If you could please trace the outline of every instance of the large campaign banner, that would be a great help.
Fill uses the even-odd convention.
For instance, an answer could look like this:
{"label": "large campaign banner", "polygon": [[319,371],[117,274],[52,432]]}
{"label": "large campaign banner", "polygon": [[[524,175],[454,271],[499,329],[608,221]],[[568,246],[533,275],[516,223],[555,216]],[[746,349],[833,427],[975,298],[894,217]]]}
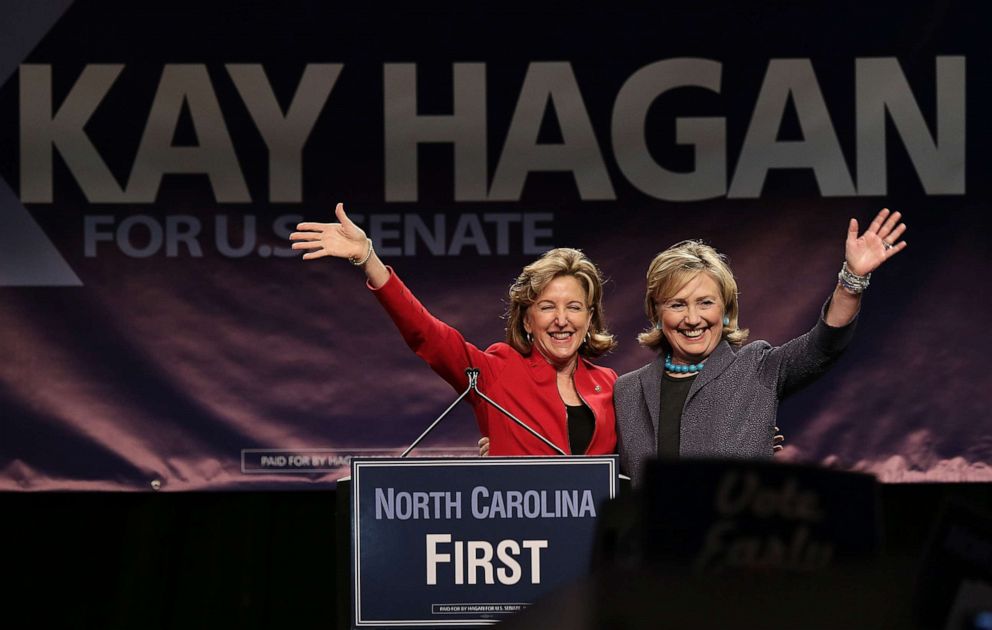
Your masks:
{"label": "large campaign banner", "polygon": [[[836,282],[849,218],[865,223],[883,206],[904,212],[909,247],[872,276],[851,348],[826,377],[785,402],[779,413],[787,459],[878,473],[885,481],[991,479],[989,297],[989,9],[981,3],[713,3],[624,11],[582,5],[488,11],[460,3],[386,11],[322,2],[173,2],[162,4],[44,0],[0,5],[0,381],[0,489],[197,489],[313,486],[345,475],[352,455],[399,453],[457,394],[411,353],[367,289],[361,272],[342,260],[301,261],[286,239],[299,220],[331,221],[334,203],[342,201],[385,259],[429,309],[482,348],[503,338],[507,287],[523,266],[554,245],[582,248],[607,274],[606,316],[621,345],[598,363],[624,373],[655,359],[635,338],[644,327],[644,273],[653,255],[683,238],[701,238],[728,255],[741,289],[741,324],[756,338],[779,344],[808,330]],[[425,441],[426,454],[473,454],[479,431],[466,405]]]}

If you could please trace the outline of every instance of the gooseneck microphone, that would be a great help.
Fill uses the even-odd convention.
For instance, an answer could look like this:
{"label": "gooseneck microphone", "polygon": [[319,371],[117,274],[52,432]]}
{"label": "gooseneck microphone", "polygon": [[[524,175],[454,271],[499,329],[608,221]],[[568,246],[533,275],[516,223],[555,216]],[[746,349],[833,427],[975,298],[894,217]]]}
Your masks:
{"label": "gooseneck microphone", "polygon": [[562,456],[568,455],[559,447],[491,399],[478,389],[478,378],[481,371],[477,368],[466,368],[465,372],[468,379],[468,386],[445,411],[441,413],[423,433],[404,451],[400,457],[405,458],[413,449],[417,447],[424,438],[432,432],[435,428],[464,397],[473,391],[483,400],[494,407],[504,415]]}

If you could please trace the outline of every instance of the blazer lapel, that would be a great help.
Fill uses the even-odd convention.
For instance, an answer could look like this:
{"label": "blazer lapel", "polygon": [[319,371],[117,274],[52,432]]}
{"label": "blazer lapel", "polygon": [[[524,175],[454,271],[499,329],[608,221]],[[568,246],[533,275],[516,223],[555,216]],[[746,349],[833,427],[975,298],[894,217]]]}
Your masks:
{"label": "blazer lapel", "polygon": [[704,369],[699,374],[691,387],[686,399],[686,406],[698,391],[708,383],[718,377],[722,372],[728,368],[733,361],[735,356],[734,351],[726,341],[721,341],[714,351],[706,361]]}
{"label": "blazer lapel", "polygon": [[642,392],[645,398],[646,405],[649,411],[652,424],[654,431],[654,441],[657,442],[660,413],[661,380],[663,377],[663,360],[660,357],[641,370],[639,375]]}

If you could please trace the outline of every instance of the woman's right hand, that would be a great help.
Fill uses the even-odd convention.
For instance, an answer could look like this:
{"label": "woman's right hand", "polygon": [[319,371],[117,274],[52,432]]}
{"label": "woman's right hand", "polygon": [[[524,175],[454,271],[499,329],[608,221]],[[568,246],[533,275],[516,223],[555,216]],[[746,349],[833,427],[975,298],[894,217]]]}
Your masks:
{"label": "woman's right hand", "polygon": [[308,250],[303,256],[304,261],[329,256],[359,261],[365,260],[371,245],[364,231],[352,222],[346,214],[342,203],[337,203],[335,214],[340,223],[301,222],[296,226],[297,232],[293,232],[289,238],[293,241],[292,250]]}

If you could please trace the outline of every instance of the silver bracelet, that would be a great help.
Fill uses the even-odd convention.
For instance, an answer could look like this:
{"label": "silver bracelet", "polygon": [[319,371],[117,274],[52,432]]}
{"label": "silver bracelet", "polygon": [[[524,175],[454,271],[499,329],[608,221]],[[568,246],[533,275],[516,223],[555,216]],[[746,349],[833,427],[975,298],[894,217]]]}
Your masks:
{"label": "silver bracelet", "polygon": [[354,265],[360,267],[366,264],[370,258],[374,250],[373,248],[373,244],[370,238],[367,238],[368,244],[368,250],[365,256],[360,260],[353,257],[349,258],[349,261]]}
{"label": "silver bracelet", "polygon": [[855,274],[849,270],[847,263],[844,261],[842,268],[838,275],[838,279],[840,284],[851,293],[858,294],[862,293],[869,286],[871,274],[869,273],[863,276]]}

